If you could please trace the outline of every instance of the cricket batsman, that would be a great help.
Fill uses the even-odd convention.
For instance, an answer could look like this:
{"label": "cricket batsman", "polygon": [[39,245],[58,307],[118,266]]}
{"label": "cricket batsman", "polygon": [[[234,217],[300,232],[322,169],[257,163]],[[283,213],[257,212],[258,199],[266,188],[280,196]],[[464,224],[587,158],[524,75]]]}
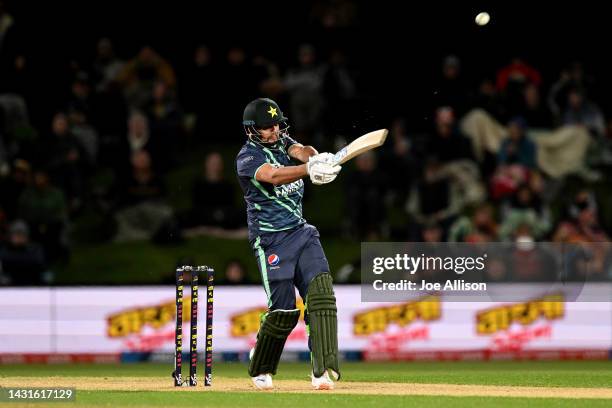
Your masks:
{"label": "cricket batsman", "polygon": [[247,139],[236,158],[236,169],[247,206],[249,240],[255,254],[268,302],[268,312],[263,315],[255,346],[250,355],[249,375],[257,389],[268,390],[273,388],[272,375],[276,374],[279,361],[287,338],[298,322],[301,311],[296,308],[295,287],[305,302],[305,314],[312,365],[311,382],[315,390],[333,390],[335,380],[339,380],[337,329],[337,311],[329,265],[320,242],[318,230],[302,217],[302,200],[304,192],[303,178],[309,177],[313,184],[319,185],[332,182],[341,170],[340,165],[334,165],[332,153],[318,153],[315,148],[298,143],[289,136],[287,119],[277,104],[272,99],[260,98],[249,103],[244,110],[243,123]]}

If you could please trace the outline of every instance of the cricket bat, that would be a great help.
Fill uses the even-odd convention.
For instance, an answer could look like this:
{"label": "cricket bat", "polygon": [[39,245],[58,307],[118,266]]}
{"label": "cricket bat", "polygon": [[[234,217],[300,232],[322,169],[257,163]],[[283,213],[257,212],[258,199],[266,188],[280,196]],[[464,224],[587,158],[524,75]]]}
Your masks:
{"label": "cricket bat", "polygon": [[387,137],[388,131],[387,129],[378,129],[380,130],[373,131],[361,136],[343,148],[334,155],[334,162],[339,165],[367,151],[378,147],[382,145]]}

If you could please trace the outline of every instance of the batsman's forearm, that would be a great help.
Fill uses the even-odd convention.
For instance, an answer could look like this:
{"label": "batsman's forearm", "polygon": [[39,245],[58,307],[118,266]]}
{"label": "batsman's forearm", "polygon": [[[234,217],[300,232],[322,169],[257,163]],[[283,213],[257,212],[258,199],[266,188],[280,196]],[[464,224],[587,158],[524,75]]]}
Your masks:
{"label": "batsman's forearm", "polygon": [[302,149],[303,154],[304,162],[307,162],[309,157],[313,156],[318,154],[318,151],[312,146],[304,146],[303,151]]}
{"label": "batsman's forearm", "polygon": [[308,162],[309,158],[314,155],[318,154],[318,152],[314,147],[310,146],[299,146],[292,150],[291,149],[290,156],[304,163]]}
{"label": "batsman's forearm", "polygon": [[274,169],[272,173],[270,178],[270,182],[275,185],[281,185],[290,183],[302,178],[308,175],[307,164],[301,164],[303,165],[283,167]]}

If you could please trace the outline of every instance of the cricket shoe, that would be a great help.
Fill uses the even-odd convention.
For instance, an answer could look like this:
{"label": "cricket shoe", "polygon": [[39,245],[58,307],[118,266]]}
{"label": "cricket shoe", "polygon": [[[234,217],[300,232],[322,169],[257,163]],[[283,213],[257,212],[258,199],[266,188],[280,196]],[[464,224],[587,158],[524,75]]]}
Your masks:
{"label": "cricket shoe", "polygon": [[272,376],[269,374],[260,374],[260,375],[253,377],[251,377],[253,383],[257,389],[264,390],[272,390],[273,388]]}
{"label": "cricket shoe", "polygon": [[311,373],[311,382],[314,390],[334,390],[334,383],[330,377],[326,369],[321,377],[315,377],[313,373]]}

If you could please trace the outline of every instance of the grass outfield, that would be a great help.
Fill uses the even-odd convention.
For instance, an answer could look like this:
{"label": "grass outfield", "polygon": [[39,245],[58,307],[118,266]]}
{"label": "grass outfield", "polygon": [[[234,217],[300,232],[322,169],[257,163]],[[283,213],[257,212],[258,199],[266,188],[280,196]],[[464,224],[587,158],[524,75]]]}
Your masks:
{"label": "grass outfield", "polygon": [[[435,396],[407,396],[339,395],[327,394],[323,395],[305,394],[242,393],[238,392],[229,394],[212,392],[204,394],[188,393],[182,394],[162,392],[80,392],[78,396],[78,406],[106,406],[110,407],[121,406],[139,407],[154,406],[189,407],[260,407],[264,408],[279,407],[287,408],[292,407],[314,408],[321,407],[350,407],[355,408],[368,407],[379,408],[418,407],[431,408],[450,407],[530,407],[610,407],[611,400],[581,400],[501,397],[457,397]],[[53,407],[70,407],[76,404],[54,404]]]}
{"label": "grass outfield", "polygon": [[[72,365],[14,365],[0,366],[0,386],[24,386],[77,385],[77,406],[195,406],[218,407],[247,406],[268,407],[281,405],[311,408],[320,404],[352,407],[443,406],[447,407],[474,406],[525,406],[548,407],[612,406],[612,362],[554,362],[543,362],[367,363],[344,363],[343,368],[343,381],[339,382],[337,391],[313,392],[308,389],[308,365],[282,362],[275,380],[280,391],[270,392],[253,392],[243,364],[215,364],[213,386],[210,390],[200,386],[195,389],[176,389],[171,386],[170,364]],[[72,404],[53,404],[53,406],[76,406]],[[11,402],[10,407],[19,406]]]}

